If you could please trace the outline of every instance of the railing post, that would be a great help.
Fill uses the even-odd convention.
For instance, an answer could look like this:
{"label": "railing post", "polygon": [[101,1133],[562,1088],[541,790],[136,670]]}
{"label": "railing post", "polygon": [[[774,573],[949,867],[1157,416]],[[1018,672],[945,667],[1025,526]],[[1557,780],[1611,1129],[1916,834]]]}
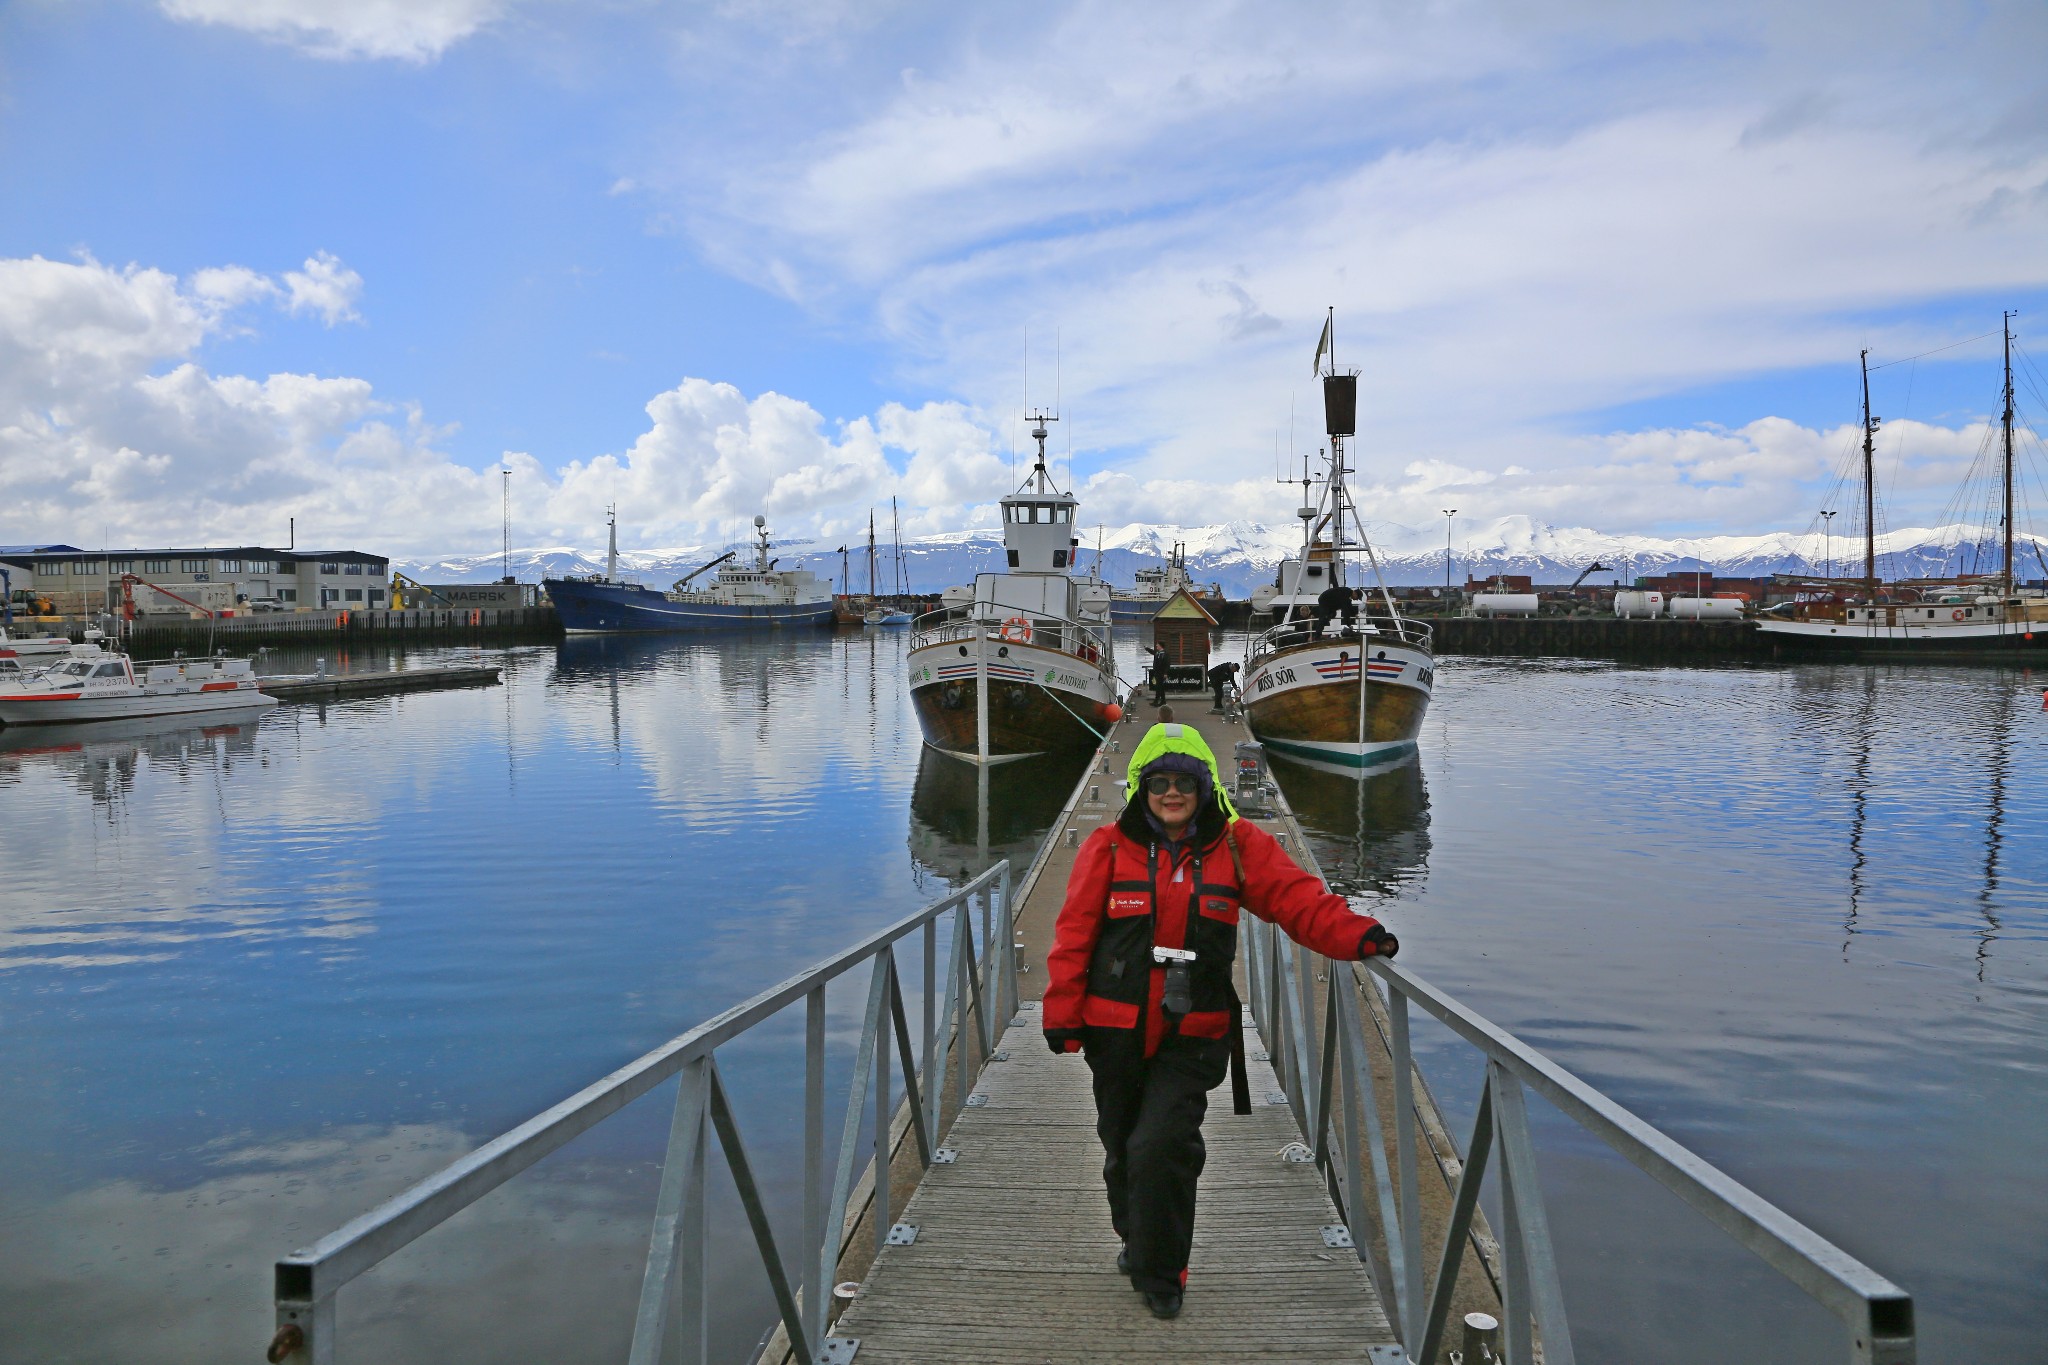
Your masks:
{"label": "railing post", "polygon": [[703,1269],[703,1154],[711,1061],[708,1056],[689,1062],[681,1071],[661,1178],[629,1358],[630,1365],[661,1365],[665,1342],[675,1335],[685,1363],[701,1365],[707,1343]]}
{"label": "railing post", "polygon": [[802,1277],[805,1281],[804,1316],[808,1339],[815,1344],[825,1333],[833,1273],[836,1267],[836,1237],[826,1229],[826,1196],[823,1143],[826,1022],[825,986],[820,984],[806,994],[805,1050],[804,1225]]}
{"label": "railing post", "polygon": [[936,1138],[942,1102],[943,1075],[937,1072],[937,1029],[938,1011],[936,995],[937,920],[933,917],[925,921],[922,930],[923,965],[922,1032],[922,1097],[925,1106],[927,1131]]}
{"label": "railing post", "polygon": [[874,1170],[872,1230],[876,1247],[880,1248],[891,1224],[891,1200],[890,1119],[891,1115],[890,1052],[886,1035],[890,1028],[891,1014],[887,1006],[896,989],[892,948],[884,948],[880,955],[881,968],[878,972],[876,986],[885,996],[885,1008],[880,1017],[874,1055],[874,1131],[873,1150]]}
{"label": "railing post", "polygon": [[1446,1229],[1437,1276],[1432,1286],[1426,1319],[1419,1313],[1414,1320],[1424,1323],[1420,1350],[1410,1352],[1412,1360],[1434,1362],[1443,1343],[1444,1330],[1463,1259],[1465,1243],[1471,1227],[1493,1137],[1492,1087],[1484,1086],[1482,1091],[1467,1156],[1454,1194],[1452,1213]]}
{"label": "railing post", "polygon": [[1417,1161],[1416,1116],[1412,1071],[1413,1067],[1408,1002],[1404,992],[1389,988],[1387,1001],[1391,1038],[1390,1057],[1394,1094],[1401,1240],[1409,1251],[1404,1268],[1404,1319],[1412,1331],[1421,1328],[1425,1311]]}
{"label": "railing post", "polygon": [[[1539,1181],[1522,1085],[1498,1060],[1488,1062],[1501,1150],[1502,1200],[1509,1284],[1517,1286],[1518,1310],[1503,1302],[1509,1365],[1535,1357],[1529,1342],[1529,1317],[1532,1312],[1541,1337],[1546,1365],[1572,1365],[1574,1358],[1555,1256]],[[1516,1355],[1518,1339],[1524,1354]]]}

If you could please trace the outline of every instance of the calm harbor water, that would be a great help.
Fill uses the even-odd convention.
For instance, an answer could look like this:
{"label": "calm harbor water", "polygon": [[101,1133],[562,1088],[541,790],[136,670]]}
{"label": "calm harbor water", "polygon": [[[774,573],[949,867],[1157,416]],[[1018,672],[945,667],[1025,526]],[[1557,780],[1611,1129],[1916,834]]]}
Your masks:
{"label": "calm harbor water", "polygon": [[[0,1362],[252,1359],[268,1335],[269,1262],[676,1032],[909,911],[994,856],[1024,862],[1078,775],[1072,763],[1000,769],[985,815],[964,768],[921,756],[895,633],[763,639],[585,640],[502,652],[504,687],[279,709],[245,725],[0,734]],[[1917,1294],[1925,1361],[2026,1359],[2048,1335],[2048,1184],[2038,1170],[2048,1109],[2048,856],[2042,853],[2044,717],[2028,679],[1988,670],[1801,667],[1713,670],[1447,659],[1418,762],[1364,783],[1281,769],[1332,882],[1402,933],[1405,960]],[[354,1360],[618,1359],[623,1355],[666,1113],[660,1092],[493,1195],[341,1295]],[[1580,1353],[1587,1361],[1839,1359],[1827,1322],[1692,1215],[1538,1107],[1539,1142]],[[722,1053],[757,1160],[787,1161],[797,1107],[789,1026]],[[719,1339],[733,1355],[764,1328],[765,1291],[738,1246],[719,1272]],[[1468,1115],[1477,1078],[1441,1039],[1427,1065],[1446,1110]],[[834,997],[834,1038],[850,1046],[861,984]]]}

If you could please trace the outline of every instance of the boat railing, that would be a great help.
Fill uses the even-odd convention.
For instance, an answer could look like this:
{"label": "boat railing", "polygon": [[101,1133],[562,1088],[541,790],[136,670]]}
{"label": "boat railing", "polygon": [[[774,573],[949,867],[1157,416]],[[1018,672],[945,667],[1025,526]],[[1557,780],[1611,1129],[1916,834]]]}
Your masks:
{"label": "boat railing", "polygon": [[1336,620],[1320,630],[1313,616],[1295,617],[1268,628],[1253,641],[1247,657],[1253,662],[1281,650],[1322,640],[1335,641],[1350,640],[1392,642],[1428,650],[1432,649],[1433,631],[1431,626],[1414,618],[1384,614],[1359,613],[1359,630],[1352,630]]}
{"label": "boat railing", "polygon": [[[1838,1317],[1849,1337],[1848,1359],[1861,1365],[1911,1365],[1916,1353],[1913,1305],[1909,1294],[1507,1031],[1401,966],[1378,957],[1359,964],[1333,962],[1299,946],[1264,921],[1245,918],[1250,1005],[1283,1090],[1273,1098],[1291,1106],[1361,1258],[1367,1261],[1409,1361],[1439,1360],[1482,1184],[1497,1169],[1503,1361],[1530,1365],[1538,1340],[1547,1365],[1567,1365],[1575,1358],[1531,1131],[1526,1092],[1532,1089],[1582,1128],[1688,1204]],[[1477,1052],[1485,1068],[1470,1136],[1457,1160],[1450,1221],[1428,1277],[1418,1187],[1418,1129],[1411,1006],[1435,1018]],[[1394,1133],[1390,1160],[1371,1056],[1382,1048],[1389,1059]],[[1370,1254],[1375,1233],[1384,1235],[1384,1264]]]}
{"label": "boat railing", "polygon": [[[664,1082],[679,1077],[628,1358],[635,1365],[657,1365],[672,1333],[684,1344],[683,1359],[700,1363],[708,1357],[709,1269],[734,1248],[711,1239],[706,1214],[706,1165],[714,1143],[734,1182],[784,1330],[799,1362],[824,1360],[830,1287],[841,1255],[859,1168],[868,1163],[873,1180],[868,1224],[880,1237],[895,1213],[892,1125],[900,1109],[924,1169],[933,1163],[949,1064],[956,1109],[967,1102],[971,1043],[980,1058],[990,1055],[997,1025],[1017,1012],[1017,961],[1012,933],[1010,864],[1005,860],[922,909],[645,1054],[312,1244],[274,1263],[276,1333],[267,1359],[296,1365],[331,1365],[339,1359],[336,1295],[343,1286]],[[718,1052],[800,1002],[804,1010],[801,1244],[785,1255],[767,1216],[763,1179],[748,1152],[718,1062]],[[866,971],[864,1020],[836,1143],[826,1143],[827,985]],[[896,950],[914,941],[922,968],[922,1026],[911,1029]],[[901,1069],[900,1086],[892,1076],[892,1050]]]}
{"label": "boat railing", "polygon": [[911,649],[957,641],[967,642],[984,636],[1016,643],[1028,643],[1055,650],[1092,664],[1111,657],[1108,627],[1093,626],[1057,617],[1029,617],[992,620],[976,618],[970,608],[954,607],[927,613],[912,622]]}

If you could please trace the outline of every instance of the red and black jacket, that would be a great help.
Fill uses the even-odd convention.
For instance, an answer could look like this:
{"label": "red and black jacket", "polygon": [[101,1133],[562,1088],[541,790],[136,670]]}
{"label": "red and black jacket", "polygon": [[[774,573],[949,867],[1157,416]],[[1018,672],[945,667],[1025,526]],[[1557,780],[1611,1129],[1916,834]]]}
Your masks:
{"label": "red and black jacket", "polygon": [[[1098,829],[1079,850],[1057,923],[1042,1006],[1044,1029],[1096,1027],[1144,1030],[1146,1056],[1152,1055],[1171,1028],[1191,1037],[1225,1038],[1236,1002],[1231,979],[1242,909],[1279,924],[1293,939],[1332,959],[1357,960],[1373,953],[1366,935],[1379,922],[1358,914],[1293,861],[1268,834],[1247,821],[1231,822],[1213,798],[1202,808],[1191,837],[1170,846],[1150,826],[1137,795],[1114,824]],[[1171,1021],[1162,1008],[1165,969],[1151,960],[1153,946],[1193,950],[1191,1012]]]}

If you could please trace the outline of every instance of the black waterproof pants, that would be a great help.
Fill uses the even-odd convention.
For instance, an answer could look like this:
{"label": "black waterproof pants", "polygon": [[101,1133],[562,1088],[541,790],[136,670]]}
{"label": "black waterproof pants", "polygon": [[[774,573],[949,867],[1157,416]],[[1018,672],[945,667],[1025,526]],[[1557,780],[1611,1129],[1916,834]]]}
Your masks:
{"label": "black waterproof pants", "polygon": [[1145,1059],[1139,1030],[1090,1028],[1087,1035],[1086,1058],[1092,1073],[1098,1135],[1105,1149],[1104,1174],[1113,1227],[1128,1246],[1134,1288],[1152,1292],[1178,1291],[1183,1287],[1194,1231],[1197,1182],[1207,1155],[1201,1132],[1208,1091],[1222,1083],[1228,1069],[1229,1047],[1226,1041],[1169,1036],[1151,1059]]}

